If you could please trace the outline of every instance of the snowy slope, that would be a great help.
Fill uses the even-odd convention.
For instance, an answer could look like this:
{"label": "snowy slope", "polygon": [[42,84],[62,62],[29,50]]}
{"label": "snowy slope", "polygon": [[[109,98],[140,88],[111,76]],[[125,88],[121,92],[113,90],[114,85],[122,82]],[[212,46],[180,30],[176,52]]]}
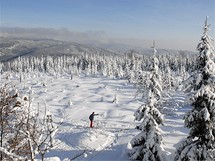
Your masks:
{"label": "snowy slope", "polygon": [[[30,93],[30,97],[34,100],[32,104],[35,109],[39,106],[42,112],[44,109],[45,105],[54,116],[54,120],[57,124],[63,117],[64,121],[62,125],[61,125],[56,137],[57,141],[57,146],[46,155],[46,157],[58,157],[62,160],[91,161],[130,161],[127,155],[127,151],[129,147],[128,143],[139,131],[135,130],[135,124],[133,115],[142,102],[139,100],[134,98],[136,91],[132,84],[128,84],[126,80],[97,77],[83,77],[85,76],[75,77],[71,80],[69,75],[59,76],[49,76],[39,73],[34,74],[25,74],[22,83],[19,82],[19,77],[10,76],[10,81],[14,83],[21,90],[23,94]],[[185,94],[181,92],[171,93],[171,101],[172,101],[178,104],[178,108],[172,111],[172,114],[165,115],[165,122],[163,127],[161,127],[162,131],[165,152],[168,161],[172,161],[175,155],[174,153],[177,145],[180,140],[186,137],[188,131],[184,127],[182,118],[185,112],[189,110],[189,106],[184,105]],[[93,130],[89,128],[89,115],[93,112],[100,114],[95,117],[95,122]],[[118,100],[113,103],[115,96]],[[2,75],[2,82],[6,81]]]}
{"label": "snowy slope", "polygon": [[20,56],[43,56],[41,55],[48,56],[52,56],[73,55],[77,55],[85,53],[93,54],[94,53],[99,53],[106,54],[110,55],[115,53],[112,52],[98,47],[88,47],[88,46],[73,42],[59,41],[58,40],[48,39],[20,38],[0,37],[0,61],[5,62],[10,61]]}

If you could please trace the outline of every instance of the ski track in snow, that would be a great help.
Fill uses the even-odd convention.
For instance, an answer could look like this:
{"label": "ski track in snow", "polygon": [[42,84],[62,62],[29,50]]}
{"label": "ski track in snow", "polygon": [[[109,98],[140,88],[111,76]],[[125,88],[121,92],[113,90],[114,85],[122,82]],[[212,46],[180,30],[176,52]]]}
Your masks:
{"label": "ski track in snow", "polygon": [[[56,137],[57,141],[57,146],[46,155],[46,157],[58,157],[62,160],[75,158],[76,161],[107,161],[111,160],[118,161],[128,161],[130,160],[127,154],[127,144],[135,135],[139,133],[135,128],[135,124],[133,115],[142,102],[136,99],[134,99],[136,90],[132,85],[127,83],[125,80],[97,77],[94,78],[90,77],[76,77],[74,76],[72,81],[69,76],[64,76],[60,77],[41,75],[43,76],[38,78],[35,76],[26,76],[20,84],[19,82],[19,78],[12,77],[11,80],[23,93],[30,92],[30,97],[34,99],[32,104],[35,109],[39,106],[41,111],[43,111],[45,106],[54,116],[54,121],[59,123],[63,116],[64,120]],[[169,115],[165,116],[165,121],[164,126],[161,127],[161,132],[163,136],[164,149],[166,152],[166,157],[168,161],[174,160],[175,152],[178,142],[187,136],[188,130],[184,128],[183,115],[191,108],[188,106],[184,106],[185,97],[184,93],[179,92],[171,93],[171,101],[178,104],[179,106],[173,110],[174,115]],[[94,128],[89,128],[89,122],[88,117],[93,111],[99,114],[95,119]],[[112,103],[116,95],[117,97],[117,103]]]}
{"label": "ski track in snow", "polygon": [[171,98],[173,102],[175,102],[176,105],[179,105],[172,114],[173,115],[165,115],[165,119],[164,126],[162,126],[160,127],[162,131],[164,147],[168,160],[169,161],[173,161],[175,156],[175,152],[178,145],[180,141],[186,138],[188,133],[188,129],[186,129],[185,130],[183,116],[184,118],[185,113],[189,111],[191,107],[186,105],[184,105],[185,99],[186,97],[184,93],[178,92],[174,92]]}

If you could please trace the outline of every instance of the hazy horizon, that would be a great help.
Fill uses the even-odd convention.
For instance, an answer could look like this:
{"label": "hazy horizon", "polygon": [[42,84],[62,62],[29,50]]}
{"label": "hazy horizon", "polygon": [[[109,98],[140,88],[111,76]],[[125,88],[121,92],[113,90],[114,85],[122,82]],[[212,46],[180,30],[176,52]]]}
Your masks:
{"label": "hazy horizon", "polygon": [[[208,21],[211,25],[211,29],[214,29],[215,19],[214,13],[215,9],[215,0],[190,0],[186,1],[172,0],[167,0],[163,1],[159,0],[110,0],[106,1],[94,0],[37,0],[38,1],[25,0],[13,1],[3,0],[0,2],[1,6],[1,14],[0,19],[1,35],[15,35],[32,36],[50,38],[81,43],[102,44],[110,45],[115,44],[129,45],[144,48],[151,48],[152,41],[156,41],[156,47],[166,49],[196,51],[196,47],[202,35],[204,22],[206,16],[209,16]],[[214,37],[214,30],[210,31],[210,36]]]}

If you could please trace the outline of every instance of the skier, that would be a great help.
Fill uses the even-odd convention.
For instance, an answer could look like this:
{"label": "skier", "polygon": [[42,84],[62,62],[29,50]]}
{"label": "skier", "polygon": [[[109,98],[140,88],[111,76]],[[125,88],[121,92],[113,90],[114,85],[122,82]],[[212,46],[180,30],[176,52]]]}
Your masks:
{"label": "skier", "polygon": [[89,116],[90,122],[90,128],[94,127],[93,126],[94,115],[95,116],[100,114],[95,114],[94,112]]}

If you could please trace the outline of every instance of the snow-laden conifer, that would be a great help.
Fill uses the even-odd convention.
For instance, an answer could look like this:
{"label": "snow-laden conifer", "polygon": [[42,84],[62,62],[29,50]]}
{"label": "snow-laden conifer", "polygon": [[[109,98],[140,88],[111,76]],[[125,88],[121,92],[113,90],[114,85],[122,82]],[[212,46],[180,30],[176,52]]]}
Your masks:
{"label": "snow-laden conifer", "polygon": [[[137,111],[136,111],[134,115],[136,121],[141,121],[140,125],[136,127],[138,128],[137,129],[141,131],[138,135],[133,138],[130,143],[132,148],[129,154],[129,155],[132,160],[153,161],[163,161],[162,137],[159,131],[158,125],[162,124],[163,122],[163,118],[156,106],[161,95],[160,93],[161,87],[159,83],[156,80],[157,63],[156,58],[153,63],[153,69],[150,78],[150,82],[148,91],[147,102],[139,107]],[[154,49],[154,55],[156,52],[155,47]]]}
{"label": "snow-laden conifer", "polygon": [[210,74],[212,78],[213,77],[213,73],[212,76],[210,73],[213,72],[215,66],[214,65],[214,48],[212,44],[213,39],[208,35],[208,31],[210,31],[210,25],[208,25],[207,19],[206,17],[205,24],[203,30],[204,30],[203,35],[201,38],[200,42],[197,47],[197,49],[199,52],[196,63],[197,69],[185,82],[184,80],[184,87],[186,88],[187,92],[190,92],[195,91],[201,88],[201,86],[207,82],[209,75]]}
{"label": "snow-laden conifer", "polygon": [[214,161],[215,155],[215,72],[214,53],[214,49],[211,42],[213,40],[208,36],[209,26],[207,22],[207,18],[206,18],[203,35],[200,42],[197,47],[198,51],[199,51],[198,66],[197,76],[195,81],[191,79],[195,83],[194,87],[195,93],[191,99],[192,110],[185,115],[185,126],[190,129],[189,135],[185,141],[178,147],[176,154],[175,161]]}
{"label": "snow-laden conifer", "polygon": [[137,94],[143,95],[142,96],[142,98],[147,97],[145,94],[149,87],[150,88],[153,90],[153,94],[154,93],[156,98],[159,99],[161,98],[161,94],[162,88],[160,72],[158,65],[159,65],[159,62],[156,56],[157,50],[155,48],[155,43],[153,43],[153,55],[151,61],[150,67],[148,72],[144,72],[140,71],[138,73],[137,79],[135,85],[136,83],[137,89]]}

